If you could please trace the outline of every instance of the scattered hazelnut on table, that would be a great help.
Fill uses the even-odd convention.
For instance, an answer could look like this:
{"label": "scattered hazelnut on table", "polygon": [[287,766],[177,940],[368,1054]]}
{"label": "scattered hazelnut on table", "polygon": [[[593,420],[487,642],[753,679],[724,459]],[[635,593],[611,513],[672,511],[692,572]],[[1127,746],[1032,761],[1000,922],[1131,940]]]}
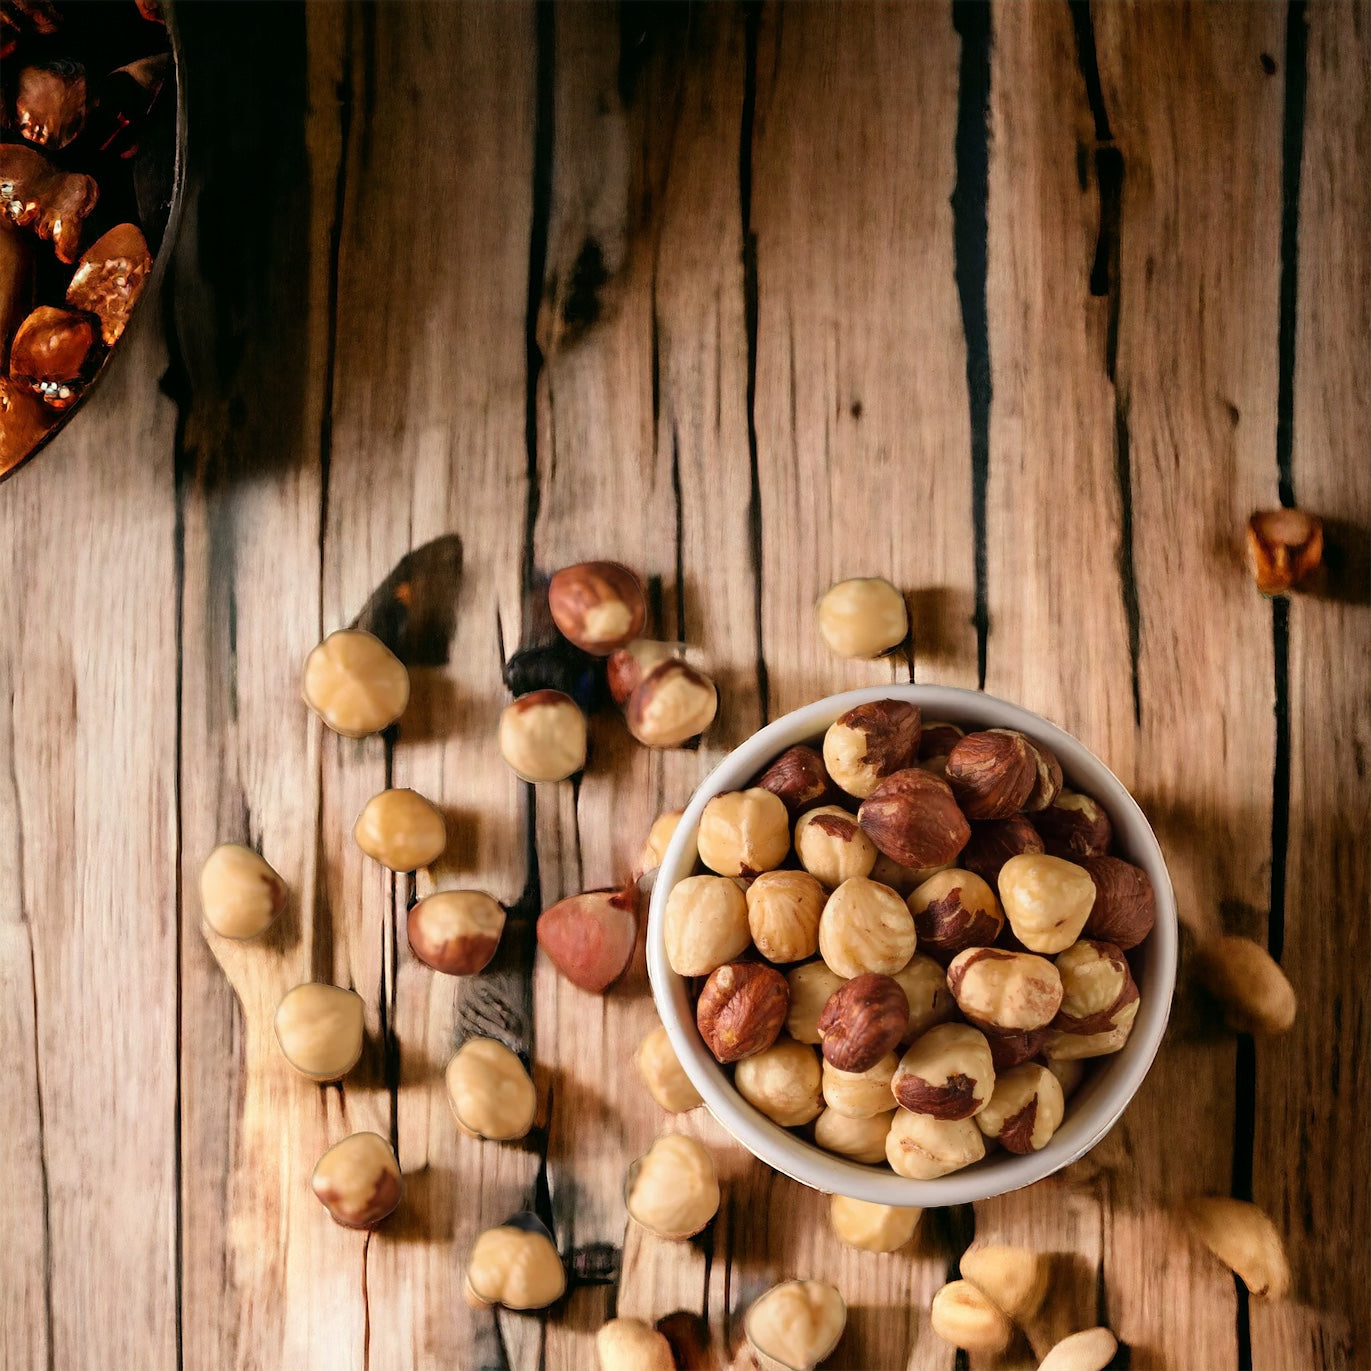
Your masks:
{"label": "scattered hazelnut on table", "polygon": [[842,1242],[856,1249],[877,1253],[893,1252],[906,1245],[913,1237],[924,1212],[920,1208],[887,1206],[833,1194],[830,1203],[830,1222],[835,1233]]}
{"label": "scattered hazelnut on table", "polygon": [[446,826],[442,815],[429,801],[411,789],[396,788],[381,792],[367,803],[354,825],[354,837],[361,850],[384,867],[397,872],[409,872],[432,863],[442,854],[447,842]]}
{"label": "scattered hazelnut on table", "polygon": [[1070,946],[1080,935],[1093,907],[1096,896],[1095,884],[1088,872],[1075,863],[1046,855],[1024,854],[1009,859],[1001,869],[998,881],[1000,900],[1015,936],[1026,948],[1039,953],[1057,953]]}
{"label": "scattered hazelnut on table", "polygon": [[336,1081],[346,1075],[361,1057],[364,1039],[364,1008],[362,998],[353,991],[322,983],[306,983],[289,990],[279,1004],[273,1019],[277,1038],[287,1062],[302,1074],[320,1083]]}
{"label": "scattered hazelnut on table", "polygon": [[885,1143],[893,1118],[893,1109],[874,1115],[859,1118],[844,1114],[832,1108],[826,1108],[814,1122],[814,1141],[820,1147],[832,1153],[866,1164],[877,1164],[885,1161]]}
{"label": "scattered hazelnut on table", "polygon": [[504,1045],[490,1038],[476,1037],[467,1040],[447,1064],[445,1080],[450,1107],[459,1129],[468,1136],[497,1141],[511,1141],[524,1137],[532,1126],[536,1111],[536,1093],[532,1082],[519,1057]]}
{"label": "scattered hazelnut on table", "polygon": [[826,731],[823,742],[823,761],[829,777],[849,795],[865,799],[886,776],[913,766],[921,734],[921,711],[917,706],[894,699],[870,702],[856,707],[839,717]]}
{"label": "scattered hazelnut on table", "polygon": [[892,975],[904,991],[909,1009],[909,1018],[901,1042],[906,1046],[936,1024],[946,1021],[956,1013],[956,1005],[948,985],[945,969],[928,956],[917,954],[899,971]]}
{"label": "scattered hazelnut on table", "polygon": [[706,976],[720,966],[741,956],[751,944],[746,899],[735,880],[719,876],[701,875],[685,878],[670,890],[663,921],[663,936],[669,962],[676,973],[683,976]]}
{"label": "scattered hazelnut on table", "polygon": [[1155,922],[1156,902],[1150,879],[1142,868],[1112,856],[1088,856],[1077,859],[1090,876],[1095,886],[1095,899],[1083,929],[1084,937],[1111,943],[1126,951],[1140,944],[1151,932]]}
{"label": "scattered hazelnut on table", "polygon": [[824,961],[840,975],[850,979],[868,971],[889,975],[903,968],[915,952],[916,936],[913,917],[897,893],[867,878],[853,877],[843,882],[829,897],[822,912],[819,928],[819,947]]}
{"label": "scattered hazelnut on table", "polygon": [[612,651],[606,663],[606,680],[611,697],[621,708],[626,706],[633,692],[649,672],[660,663],[674,659],[679,655],[680,645],[645,639],[637,639],[625,646]]}
{"label": "scattered hazelnut on table", "polygon": [[928,1114],[914,1113],[902,1108],[897,1110],[886,1143],[887,1160],[897,1174],[918,1180],[934,1180],[982,1160],[985,1154],[984,1137],[973,1119],[943,1120]]}
{"label": "scattered hazelnut on table", "polygon": [[926,771],[910,768],[886,777],[862,803],[858,815],[860,826],[878,850],[904,866],[916,868],[940,867],[955,862],[970,837],[970,827],[946,782]]}
{"label": "scattered hazelnut on table", "polygon": [[566,897],[545,910],[536,921],[536,937],[539,945],[565,979],[590,993],[602,993],[626,971],[636,949],[638,892],[635,884],[622,889],[593,891]]}
{"label": "scattered hazelnut on table", "polygon": [[797,1127],[813,1121],[823,1108],[822,1075],[819,1057],[810,1046],[782,1037],[764,1052],[740,1060],[735,1069],[734,1084],[742,1097],[774,1122],[784,1127]]}
{"label": "scattered hazelnut on table", "polygon": [[745,1336],[752,1350],[761,1358],[764,1371],[811,1371],[830,1356],[841,1339],[846,1326],[847,1312],[842,1296],[833,1286],[814,1280],[792,1280],[773,1286],[752,1304],[744,1319]]}
{"label": "scattered hazelnut on table", "polygon": [[498,734],[500,755],[517,776],[530,783],[563,781],[584,768],[586,760],[587,728],[585,716],[572,697],[555,690],[542,689],[520,696],[505,707],[500,716]]}
{"label": "scattered hazelnut on table", "polygon": [[709,975],[700,993],[696,1008],[697,1027],[707,1046],[720,1063],[730,1063],[763,1051],[775,1042],[785,1021],[789,1006],[789,990],[785,978],[772,967],[754,962],[735,962],[719,967]]}
{"label": "scattered hazelnut on table", "polygon": [[683,814],[682,809],[662,812],[653,822],[638,859],[638,869],[642,874],[659,867]]}
{"label": "scattered hazelnut on table", "polygon": [[860,1073],[873,1067],[899,1044],[908,1023],[909,1008],[902,986],[889,975],[863,973],[848,981],[830,997],[816,1022],[825,1062],[845,1072]]}
{"label": "scattered hazelnut on table", "polygon": [[1035,813],[1032,823],[1042,840],[1045,850],[1051,855],[1073,860],[1106,855],[1112,840],[1112,824],[1103,807],[1090,796],[1063,788],[1050,805]]}
{"label": "scattered hazelnut on table", "polygon": [[556,1248],[540,1223],[530,1215],[524,1223],[513,1222],[487,1230],[479,1236],[469,1257],[465,1280],[465,1294],[468,1305],[477,1309],[497,1305],[513,1310],[529,1310],[543,1308],[557,1301],[565,1291],[565,1271]]}
{"label": "scattered hazelnut on table", "polygon": [[713,796],[706,804],[701,815],[697,836],[699,855],[705,866],[723,876],[754,876],[778,867],[790,850],[789,816],[784,805],[772,792],[759,787],[743,791],[726,792]]}
{"label": "scattered hazelnut on table", "polygon": [[1007,819],[1023,809],[1039,784],[1039,753],[1028,737],[1015,730],[996,728],[969,733],[956,743],[948,758],[946,777],[963,812],[971,820]]}
{"label": "scattered hazelnut on table", "polygon": [[826,591],[816,606],[816,621],[820,635],[831,651],[843,658],[875,659],[897,646],[908,636],[908,614],[904,598],[894,586],[881,578],[855,578],[837,582]]}
{"label": "scattered hazelnut on table", "polygon": [[1041,1306],[1048,1290],[1051,1273],[1051,1260],[1041,1253],[1004,1245],[986,1245],[968,1249],[960,1259],[960,1275],[982,1291],[1013,1322],[1021,1324],[1033,1317]]}
{"label": "scattered hazelnut on table", "polygon": [[383,730],[400,718],[409,700],[410,684],[407,668],[382,641],[366,631],[349,629],[333,632],[309,653],[304,670],[301,691],[305,702],[332,731],[351,738],[361,738]]}
{"label": "scattered hazelnut on table", "polygon": [[704,732],[712,722],[717,711],[718,699],[716,687],[710,679],[684,662],[672,659],[660,663],[647,673],[633,691],[626,706],[626,719],[630,733],[642,744],[655,748],[679,747]]}
{"label": "scattered hazelnut on table", "polygon": [[1008,1318],[985,1293],[968,1280],[956,1280],[945,1285],[934,1295],[930,1311],[930,1324],[934,1332],[947,1343],[969,1352],[998,1355],[1007,1349],[1014,1337],[1014,1327]]}
{"label": "scattered hazelnut on table", "polygon": [[1062,1121],[1065,1103],[1060,1084],[1047,1068],[1035,1062],[1029,1062],[1000,1073],[996,1078],[994,1091],[986,1105],[976,1116],[976,1122],[986,1136],[997,1140],[1010,1152],[1022,1155],[1040,1150],[1052,1137]]}
{"label": "scattered hazelnut on table", "polygon": [[1221,1261],[1238,1275],[1253,1295],[1274,1300],[1285,1297],[1290,1283],[1290,1273],[1284,1245],[1278,1230],[1264,1211],[1252,1203],[1227,1197],[1196,1196],[1179,1205],[1180,1216],[1190,1231]]}
{"label": "scattered hazelnut on table", "polygon": [[630,1168],[625,1189],[625,1202],[630,1217],[642,1227],[662,1238],[682,1240],[692,1237],[708,1225],[719,1209],[720,1191],[714,1161],[708,1150],[694,1138],[679,1134],[669,1134],[658,1139]]}
{"label": "scattered hazelnut on table", "polygon": [[814,749],[803,745],[796,745],[788,749],[775,759],[756,781],[756,785],[777,795],[785,805],[792,819],[796,818],[807,809],[822,802],[829,797],[832,787],[822,758]]}
{"label": "scattered hazelnut on table", "polygon": [[1054,1345],[1040,1363],[1037,1371],[1106,1371],[1113,1361],[1118,1348],[1117,1338],[1108,1328],[1095,1327],[1071,1334]]}
{"label": "scattered hazelnut on table", "polygon": [[1258,590],[1265,595],[1281,595],[1296,587],[1313,575],[1321,566],[1323,550],[1323,527],[1320,519],[1304,511],[1291,508],[1255,512],[1250,518],[1247,533],[1248,556]]}
{"label": "scattered hazelnut on table", "polygon": [[1128,1038],[1140,1005],[1139,994],[1126,958],[1118,948],[1109,943],[1086,940],[1079,941],[1056,958],[1055,962],[1063,987],[1062,1002],[1045,1045],[1047,1056],[1084,1058],[1105,1055],[1120,1049]]}
{"label": "scattered hazelnut on table", "polygon": [[823,887],[815,877],[804,871],[772,870],[759,874],[745,893],[751,937],[759,952],[769,961],[782,964],[801,961],[817,952],[819,922],[826,897]]}
{"label": "scattered hazelnut on table", "polygon": [[549,579],[548,600],[553,621],[562,635],[581,650],[603,657],[634,640],[642,630],[646,615],[646,606],[641,585],[632,571],[616,562],[595,561],[562,568]]}
{"label": "scattered hazelnut on table", "polygon": [[992,945],[1004,925],[1004,916],[994,892],[982,878],[967,870],[949,868],[929,878],[908,897],[907,904],[914,918],[920,952],[946,963],[967,947]]}
{"label": "scattered hazelnut on table", "polygon": [[907,1110],[946,1120],[970,1118],[985,1108],[997,1084],[990,1049],[984,1034],[967,1024],[945,1023],[931,1028],[911,1045],[900,1060],[891,1084],[894,1099]]}
{"label": "scattered hazelnut on table", "polygon": [[820,1042],[817,1024],[819,1016],[831,995],[845,983],[845,979],[830,969],[821,959],[795,967],[785,974],[791,995],[785,1029],[790,1037],[801,1043],[816,1045]]}
{"label": "scattered hazelnut on table", "polygon": [[407,913],[407,934],[409,945],[417,958],[433,969],[446,974],[460,976],[474,975],[486,967],[496,952],[506,921],[505,909],[489,895],[481,891],[460,890],[436,892],[417,902]]}
{"label": "scattered hazelnut on table", "polygon": [[244,845],[228,843],[215,848],[206,859],[200,871],[200,890],[202,911],[206,924],[221,936],[236,939],[250,939],[265,931],[284,909],[287,891],[285,882],[259,854]]}
{"label": "scattered hazelnut on table", "polygon": [[996,889],[1003,865],[1012,857],[1024,854],[1041,854],[1044,850],[1044,841],[1032,823],[1021,815],[1002,820],[980,821],[971,825],[971,837],[958,859],[959,866],[973,872]]}
{"label": "scattered hazelnut on table", "polygon": [[808,810],[796,822],[794,832],[795,853],[803,868],[824,885],[834,889],[850,878],[869,875],[877,856],[876,848],[850,813],[836,805],[826,805]]}
{"label": "scattered hazelnut on table", "polygon": [[345,1227],[363,1229],[373,1227],[394,1211],[400,1200],[403,1186],[400,1168],[389,1142],[372,1132],[359,1132],[350,1135],[326,1151],[315,1166],[311,1182],[313,1192],[338,1224]]}
{"label": "scattered hazelnut on table", "polygon": [[947,971],[948,985],[960,1011],[973,1025],[994,1031],[1029,1031],[1049,1026],[1061,1006],[1063,994],[1062,978],[1056,966],[1044,957],[989,948],[971,948],[954,958]]}
{"label": "scattered hazelnut on table", "polygon": [[595,1347],[600,1371],[675,1371],[676,1365],[668,1339],[641,1319],[619,1317],[604,1324],[596,1334]]}
{"label": "scattered hazelnut on table", "polygon": [[1200,981],[1223,1007],[1227,1024],[1239,1033],[1274,1035],[1285,1032],[1292,1026],[1297,1013],[1297,1000],[1291,984],[1280,967],[1264,948],[1252,940],[1235,936],[1217,938],[1201,950],[1196,961]]}
{"label": "scattered hazelnut on table", "polygon": [[824,1103],[829,1111],[852,1118],[869,1118],[891,1113],[897,1105],[892,1092],[892,1083],[898,1062],[896,1054],[891,1052],[861,1073],[844,1071],[827,1061],[823,1061],[821,1087]]}
{"label": "scattered hazelnut on table", "polygon": [[659,1025],[642,1040],[635,1054],[635,1064],[650,1094],[660,1107],[670,1113],[686,1112],[702,1104],[702,1098],[683,1069],[675,1052],[665,1026]]}

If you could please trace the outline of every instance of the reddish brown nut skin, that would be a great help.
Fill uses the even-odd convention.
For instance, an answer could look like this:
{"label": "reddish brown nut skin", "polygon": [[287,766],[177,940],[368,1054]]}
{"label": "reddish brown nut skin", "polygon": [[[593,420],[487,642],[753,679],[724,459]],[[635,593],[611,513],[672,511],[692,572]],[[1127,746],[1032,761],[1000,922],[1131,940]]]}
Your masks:
{"label": "reddish brown nut skin", "polygon": [[90,370],[96,345],[96,332],[90,316],[50,306],[39,306],[23,321],[11,344],[10,373],[13,379],[26,382],[35,390],[42,386],[62,385],[71,392],[68,396],[60,397],[44,392],[43,397],[53,408],[64,409],[77,400],[81,378]]}
{"label": "reddish brown nut skin", "polygon": [[537,919],[536,940],[560,972],[574,984],[592,993],[603,993],[626,971],[636,946],[638,890],[635,883],[617,891],[597,891],[569,897],[553,905]]}
{"label": "reddish brown nut skin", "polygon": [[923,721],[917,754],[918,760],[924,761],[937,757],[945,757],[950,754],[953,748],[965,735],[964,730],[957,725],[943,721]]}
{"label": "reddish brown nut skin", "polygon": [[1106,855],[1112,840],[1112,824],[1103,807],[1088,796],[1070,796],[1071,804],[1061,804],[1063,797],[1060,793],[1052,804],[1034,814],[1032,822],[1042,841],[1042,848],[1047,854],[1078,862],[1081,858]]}
{"label": "reddish brown nut skin", "polygon": [[6,376],[0,376],[0,476],[15,467],[26,457],[56,420],[56,415],[25,386],[15,383]]}
{"label": "reddish brown nut skin", "polygon": [[[593,655],[604,656],[640,637],[646,614],[646,606],[640,582],[631,570],[615,562],[596,561],[561,569],[551,577],[548,590],[549,608],[557,628],[572,643]],[[624,607],[628,615],[619,631],[611,636],[587,632],[587,620],[604,607],[617,603]]]}
{"label": "reddish brown nut skin", "polygon": [[909,1007],[904,990],[892,977],[875,973],[863,973],[844,984],[830,997],[820,1014],[817,1025],[823,1058],[838,1070],[857,1073],[867,1071],[897,1047],[908,1023]]}
{"label": "reddish brown nut skin", "polygon": [[1012,1031],[981,1027],[989,1044],[994,1067],[997,1073],[1011,1069],[1032,1059],[1041,1051],[1049,1035],[1049,1027],[1026,1031]]}
{"label": "reddish brown nut skin", "polygon": [[970,908],[963,902],[961,886],[953,886],[944,896],[929,903],[926,908],[914,914],[918,950],[946,966],[961,951],[974,946],[990,946],[995,942],[1004,925],[1004,916],[997,909]]}
{"label": "reddish brown nut skin", "polygon": [[1019,812],[1031,797],[1038,780],[1037,756],[1027,738],[1014,730],[992,729],[968,734],[956,744],[948,758],[946,776],[957,800],[967,817],[974,820],[1005,819]]}
{"label": "reddish brown nut skin", "polygon": [[90,176],[58,170],[39,152],[21,144],[0,144],[0,213],[18,227],[31,227],[41,239],[52,241],[58,258],[68,264],[76,262],[85,218],[95,207],[99,194],[96,182]]}
{"label": "reddish brown nut skin", "polygon": [[1247,532],[1249,559],[1258,590],[1265,595],[1282,595],[1313,576],[1321,566],[1323,550],[1323,525],[1318,517],[1298,509],[1284,508],[1278,510],[1258,511],[1251,516]]}
{"label": "reddish brown nut skin", "polygon": [[1079,1035],[1091,1035],[1107,1032],[1114,1028],[1119,1012],[1139,998],[1139,991],[1126,958],[1117,946],[1106,941],[1084,938],[1078,941],[1092,946],[1100,957],[1108,957],[1120,979],[1120,988],[1113,1003],[1096,1013],[1080,1016],[1068,1014],[1064,1009],[1058,1011],[1050,1027],[1060,1032]]}
{"label": "reddish brown nut skin", "polygon": [[1034,787],[1023,807],[1026,812],[1037,812],[1049,806],[1061,791],[1063,784],[1063,774],[1059,761],[1054,753],[1042,743],[1029,738],[1028,743],[1037,768],[1037,776]]}
{"label": "reddish brown nut skin", "polygon": [[102,340],[111,347],[122,334],[152,267],[152,259],[141,231],[134,224],[122,224],[110,229],[84,252],[67,290],[67,301],[73,308],[94,314],[100,319]]}
{"label": "reddish brown nut skin", "polygon": [[754,962],[733,962],[717,968],[706,980],[696,1007],[697,1028],[718,1062],[730,1063],[766,1050],[775,1042],[785,1022],[789,1007],[789,987],[784,977],[772,967]]}
{"label": "reddish brown nut skin", "polygon": [[902,865],[920,870],[954,863],[970,838],[970,827],[947,783],[925,771],[913,768],[896,772],[880,783],[858,810],[859,825],[879,851]]}
{"label": "reddish brown nut skin", "polygon": [[1152,931],[1156,915],[1155,895],[1148,874],[1139,867],[1115,857],[1093,856],[1079,860],[1079,864],[1089,873],[1096,887],[1096,897],[1082,932],[1082,938],[1110,943],[1125,951],[1139,945]]}
{"label": "reddish brown nut skin", "polygon": [[1024,854],[1041,854],[1044,850],[1044,841],[1032,823],[1019,815],[1008,819],[976,822],[971,825],[971,836],[959,859],[960,865],[982,877],[993,889],[997,888],[1001,868],[1013,856]]}
{"label": "reddish brown nut skin", "polygon": [[786,806],[792,820],[807,810],[828,802],[833,790],[822,759],[815,749],[797,744],[779,755],[754,783],[758,787],[765,789],[778,796]]}
{"label": "reddish brown nut skin", "polygon": [[866,703],[849,710],[836,721],[841,726],[860,731],[866,740],[867,750],[862,762],[872,766],[877,776],[883,778],[913,765],[919,748],[922,731],[922,713],[917,706],[898,700],[881,700]]}
{"label": "reddish brown nut skin", "polygon": [[87,112],[87,83],[84,68],[71,61],[57,59],[23,67],[18,76],[14,100],[15,124],[24,140],[57,150],[72,141],[84,126]]}
{"label": "reddish brown nut skin", "polygon": [[[967,1021],[985,1032],[1006,1032],[1006,1025],[971,1012],[963,1000],[962,985],[973,966],[982,961],[1023,960],[1037,972],[1043,970],[1038,964],[1048,960],[1025,950],[1008,950],[1002,947],[968,949],[959,955],[948,968],[948,987]],[[1032,997],[1024,1004],[1031,1012],[1029,1032],[1055,1025],[1054,1020],[1059,1011],[1062,997],[1060,977],[1053,983],[1052,976],[1057,968],[1047,961],[1048,973],[1042,980],[1036,977],[1030,982]]]}

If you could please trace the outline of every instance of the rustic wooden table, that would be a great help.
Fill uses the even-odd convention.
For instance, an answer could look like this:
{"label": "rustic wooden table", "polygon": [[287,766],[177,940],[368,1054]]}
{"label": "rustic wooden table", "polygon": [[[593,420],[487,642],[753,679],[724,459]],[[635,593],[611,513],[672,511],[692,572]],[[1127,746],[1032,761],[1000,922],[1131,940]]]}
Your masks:
{"label": "rustic wooden table", "polygon": [[[1371,334],[1371,8],[1366,4],[637,7],[453,4],[184,7],[192,176],[174,269],[85,413],[0,499],[0,1030],[0,1182],[11,1199],[0,1266],[0,1367],[140,1371],[168,1368],[591,1368],[591,1333],[608,1314],[702,1313],[729,1358],[746,1302],[785,1273],[833,1279],[854,1307],[834,1368],[951,1368],[958,1356],[929,1331],[928,1302],[974,1233],[1061,1254],[1045,1335],[1106,1321],[1138,1371],[1371,1367],[1367,964],[1371,958],[1368,338]],[[911,1250],[877,1258],[835,1244],[819,1197],[753,1163],[698,1111],[682,1124],[717,1147],[727,1184],[722,1214],[701,1241],[669,1246],[626,1226],[620,1180],[663,1122],[626,1063],[655,1016],[641,964],[603,1001],[567,987],[532,950],[532,917],[561,893],[622,878],[651,820],[760,723],[816,696],[907,675],[1012,697],[1071,728],[1133,787],[1166,848],[1189,941],[1224,928],[1267,942],[1301,996],[1294,1031],[1271,1042],[1234,1038],[1182,979],[1166,1046],[1124,1121],[1083,1161],[1025,1193],[928,1217]],[[722,683],[722,716],[699,752],[648,754],[609,716],[594,722],[594,763],[579,784],[525,789],[496,756],[502,658],[519,640],[538,575],[593,554],[622,558],[651,578],[657,633],[687,639]],[[414,606],[456,607],[445,662],[416,669],[414,700],[392,745],[326,735],[297,701],[298,667],[321,633],[351,621],[413,549]],[[458,983],[415,963],[395,922],[416,890],[362,860],[347,833],[361,803],[390,781],[442,799],[456,841],[418,886],[486,886],[515,911],[493,972]],[[479,1229],[531,1204],[549,1215],[576,1281],[553,1317],[471,1314],[460,1299],[464,1256]],[[530,1047],[544,1107],[526,1147],[458,1139],[440,1085],[452,1045],[478,1028]],[[1291,1298],[1263,1304],[1176,1231],[1167,1206],[1193,1190],[1255,1197],[1286,1233],[1294,1272]],[[282,991],[311,976],[357,987],[367,1001],[371,1048],[343,1089],[308,1086],[281,1062],[269,1021]],[[225,838],[258,844],[296,894],[266,945],[230,945],[202,935],[194,877],[207,850]],[[355,1127],[393,1135],[408,1181],[403,1209],[372,1238],[335,1228],[307,1189],[315,1157]],[[910,593],[914,650],[893,663],[843,664],[815,641],[810,603],[833,577],[886,574]],[[1256,594],[1239,552],[1248,513],[1295,500],[1330,520],[1329,590],[1273,605]]]}

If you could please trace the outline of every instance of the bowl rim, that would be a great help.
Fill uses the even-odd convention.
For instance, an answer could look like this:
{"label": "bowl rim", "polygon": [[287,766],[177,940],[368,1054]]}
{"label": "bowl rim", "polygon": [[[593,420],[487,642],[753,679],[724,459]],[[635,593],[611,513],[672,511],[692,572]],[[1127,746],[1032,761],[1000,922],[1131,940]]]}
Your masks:
{"label": "bowl rim", "polygon": [[[1165,1034],[1175,987],[1179,934],[1174,893],[1160,844],[1136,800],[1103,761],[1071,734],[1034,711],[984,692],[961,687],[892,682],[826,696],[768,723],[725,756],[696,787],[658,868],[651,893],[646,946],[649,978],[656,1008],[682,1066],[710,1113],[731,1136],[761,1161],[812,1189],[888,1205],[932,1208],[983,1200],[1031,1185],[1081,1158],[1112,1129],[1145,1079]],[[897,698],[919,705],[926,719],[949,718],[978,727],[1011,727],[1045,743],[1056,752],[1065,773],[1104,805],[1118,835],[1125,830],[1127,857],[1148,872],[1158,904],[1155,926],[1142,948],[1146,970],[1140,978],[1140,1008],[1127,1044],[1086,1089],[1090,1092],[1043,1149],[1025,1156],[1000,1152],[971,1167],[931,1181],[912,1179],[831,1154],[771,1121],[743,1099],[703,1043],[690,1012],[684,979],[672,971],[666,956],[663,928],[667,894],[694,867],[696,834],[703,807],[714,795],[742,787],[786,748],[819,737],[836,718],[859,704]]]}

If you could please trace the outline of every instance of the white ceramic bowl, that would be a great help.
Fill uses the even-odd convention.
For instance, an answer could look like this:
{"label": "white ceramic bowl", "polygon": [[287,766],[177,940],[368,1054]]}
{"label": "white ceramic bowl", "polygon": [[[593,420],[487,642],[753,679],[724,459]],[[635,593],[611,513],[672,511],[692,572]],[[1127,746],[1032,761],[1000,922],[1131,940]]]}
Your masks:
{"label": "white ceramic bowl", "polygon": [[[1145,1077],[1164,1035],[1175,982],[1178,938],[1174,893],[1158,842],[1139,807],[1113,773],[1076,739],[1032,712],[985,694],[952,687],[890,684],[847,692],[812,703],[769,724],[727,756],[696,790],[661,863],[652,892],[647,939],[648,968],[656,1005],[679,1059],[713,1116],[749,1151],[775,1169],[817,1190],[895,1206],[938,1207],[978,1201],[1032,1184],[1076,1160],[1096,1144],[1117,1121]],[[1117,853],[1146,870],[1157,899],[1156,925],[1150,936],[1130,957],[1140,994],[1140,1008],[1124,1050],[1094,1063],[1092,1072],[1068,1103],[1065,1120],[1047,1146],[1028,1156],[996,1151],[972,1167],[933,1181],[913,1180],[828,1153],[769,1120],[740,1096],[697,1032],[687,981],[669,967],[663,936],[665,904],[671,888],[695,869],[697,828],[704,805],[716,794],[743,788],[775,757],[797,743],[814,743],[841,714],[862,703],[894,697],[920,706],[926,720],[951,720],[966,728],[1010,727],[1045,743],[1056,753],[1069,786],[1099,799],[1112,819]]]}

